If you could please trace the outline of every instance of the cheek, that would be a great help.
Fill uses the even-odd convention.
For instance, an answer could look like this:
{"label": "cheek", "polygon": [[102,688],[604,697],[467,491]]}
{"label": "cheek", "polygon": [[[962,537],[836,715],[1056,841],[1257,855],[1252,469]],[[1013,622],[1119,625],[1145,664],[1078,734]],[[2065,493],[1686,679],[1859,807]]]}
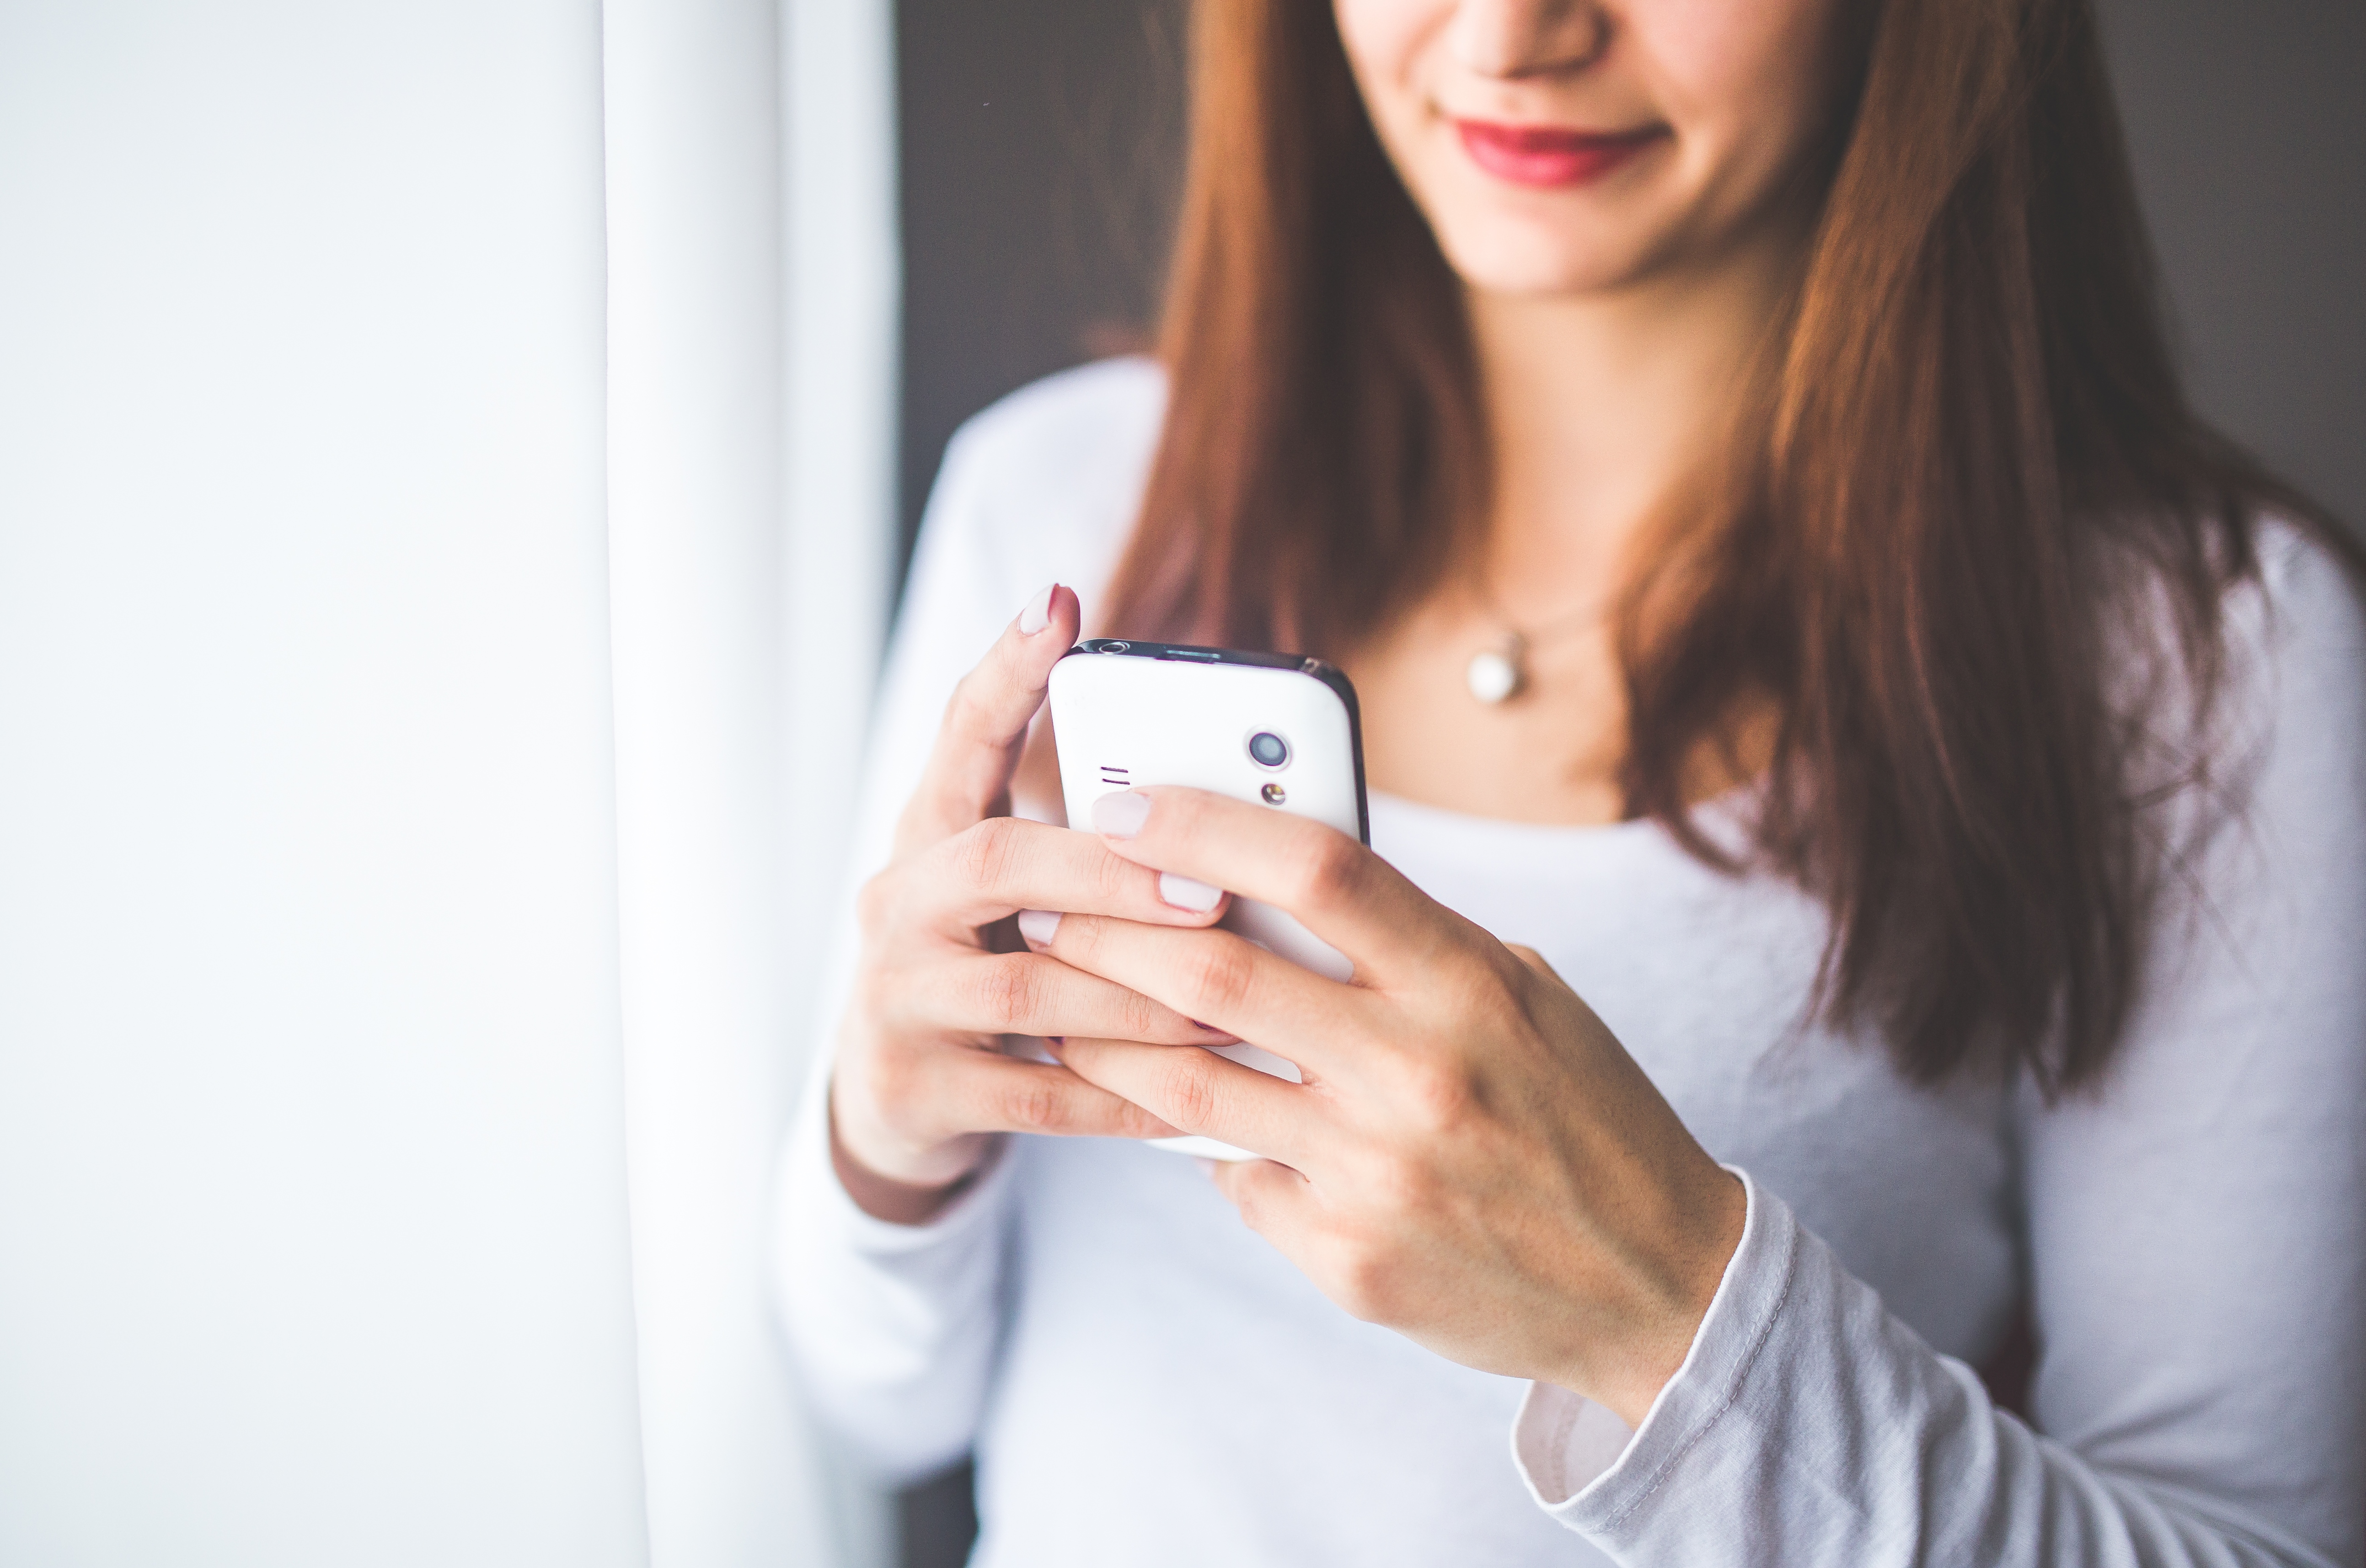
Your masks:
{"label": "cheek", "polygon": [[1453,10],[1452,0],[1335,0],[1333,9],[1337,28],[1349,58],[1359,63],[1405,52],[1415,39]]}
{"label": "cheek", "polygon": [[[1697,248],[1718,249],[1757,218],[1814,138],[1830,89],[1840,7],[1855,0],[1627,0],[1614,7],[1611,53],[1572,74],[1511,81],[1475,78],[1458,63],[1449,43],[1457,16],[1466,6],[1534,4],[1538,0],[1332,0],[1341,40],[1376,130],[1458,273],[1476,286],[1517,294],[1602,287]],[[1503,117],[1622,124],[1664,119],[1676,132],[1676,156],[1655,175],[1594,195],[1513,192],[1479,174],[1431,112],[1438,101],[1504,105]]]}
{"label": "cheek", "polygon": [[1443,69],[1442,39],[1462,0],[1334,0],[1334,14],[1346,58],[1377,138],[1413,197],[1453,252],[1456,224],[1449,215],[1458,174],[1450,150],[1439,144],[1432,114]]}
{"label": "cheek", "polygon": [[1729,156],[1750,145],[1771,162],[1780,162],[1811,137],[1833,84],[1839,6],[1836,0],[1635,0],[1625,15],[1626,39],[1668,115],[1682,132],[1716,142],[1718,153]]}
{"label": "cheek", "polygon": [[1391,140],[1392,128],[1411,124],[1419,114],[1425,92],[1419,73],[1426,46],[1451,17],[1454,0],[1335,0],[1334,12],[1343,48],[1373,120],[1384,140]]}

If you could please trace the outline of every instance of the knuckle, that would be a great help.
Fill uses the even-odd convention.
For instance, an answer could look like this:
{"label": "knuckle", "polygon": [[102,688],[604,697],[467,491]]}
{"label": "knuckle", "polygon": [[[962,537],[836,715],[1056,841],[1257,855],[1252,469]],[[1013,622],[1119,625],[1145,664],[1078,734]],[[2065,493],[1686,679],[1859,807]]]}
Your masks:
{"label": "knuckle", "polygon": [[1435,1207],[1440,1187],[1431,1168],[1416,1160],[1400,1157],[1391,1157],[1378,1161],[1361,1178],[1366,1195],[1377,1212],[1402,1216],[1419,1215]]}
{"label": "knuckle", "polygon": [[1020,850],[1020,825],[1016,818],[990,817],[963,831],[953,840],[952,867],[955,875],[973,889],[983,891],[1000,888],[1008,881]]}
{"label": "knuckle", "polygon": [[1173,1126],[1147,1109],[1126,1102],[1121,1102],[1118,1107],[1118,1130],[1120,1136],[1140,1138],[1155,1137],[1170,1132]]}
{"label": "knuckle", "polygon": [[941,1011],[941,991],[926,969],[918,971],[886,958],[874,956],[858,969],[847,1014],[848,1026],[884,1039],[930,1033],[937,1026],[934,1015]]}
{"label": "knuckle", "polygon": [[1478,1089],[1467,1071],[1454,1064],[1422,1062],[1410,1069],[1403,1090],[1416,1125],[1423,1132],[1434,1136],[1458,1131],[1469,1123],[1479,1103]]}
{"label": "knuckle", "polygon": [[1265,1184],[1254,1180],[1235,1180],[1227,1187],[1227,1193],[1243,1224],[1251,1230],[1259,1234],[1266,1234],[1271,1222]]}
{"label": "knuckle", "polygon": [[1006,955],[979,961],[976,966],[975,998],[981,1026],[998,1033],[1026,1033],[1023,1025],[1034,1020],[1040,1011],[1042,985],[1039,967],[1029,955]]}
{"label": "knuckle", "polygon": [[1073,1120],[1073,1111],[1066,1097],[1048,1080],[1031,1075],[1003,1091],[1002,1116],[1011,1127],[1025,1131],[1051,1133],[1064,1130]]}
{"label": "knuckle", "polygon": [[1177,1050],[1174,1054],[1176,1059],[1168,1063],[1160,1090],[1160,1102],[1169,1124],[1191,1131],[1210,1125],[1217,1113],[1220,1093],[1212,1067],[1213,1058],[1200,1051]]}
{"label": "knuckle", "polygon": [[1087,873],[1088,885],[1093,895],[1105,907],[1119,908],[1144,872],[1132,863],[1095,845]]}
{"label": "knuckle", "polygon": [[959,679],[948,702],[942,728],[959,736],[966,737],[980,734],[986,728],[992,707],[991,689],[994,683],[993,663],[990,657],[987,661],[973,667]]}
{"label": "knuckle", "polygon": [[1248,947],[1234,940],[1217,940],[1198,944],[1184,979],[1184,988],[1191,1002],[1191,1016],[1219,1018],[1236,1013],[1248,1000],[1254,986],[1254,967]]}
{"label": "knuckle", "polygon": [[1094,969],[1094,958],[1101,946],[1101,924],[1098,917],[1072,913],[1063,913],[1058,929],[1058,936],[1062,948],[1061,960],[1070,969],[1090,971]]}
{"label": "knuckle", "polygon": [[1138,992],[1125,991],[1116,1003],[1112,1023],[1115,1026],[1113,1037],[1134,1040],[1149,1040],[1161,1032],[1166,1022],[1163,1009],[1156,1003]]}
{"label": "knuckle", "polygon": [[1515,1005],[1519,1000],[1537,994],[1539,989],[1562,985],[1559,975],[1534,948],[1519,945],[1506,945],[1487,971],[1497,993]]}
{"label": "knuckle", "polygon": [[1311,909],[1335,906],[1352,902],[1362,875],[1361,850],[1344,835],[1327,830],[1307,834],[1292,853],[1287,873],[1294,902],[1301,907]]}
{"label": "knuckle", "polygon": [[1347,1313],[1364,1321],[1379,1323],[1390,1320],[1395,1292],[1395,1270],[1386,1251],[1358,1237],[1342,1240],[1336,1248],[1329,1268],[1332,1298]]}

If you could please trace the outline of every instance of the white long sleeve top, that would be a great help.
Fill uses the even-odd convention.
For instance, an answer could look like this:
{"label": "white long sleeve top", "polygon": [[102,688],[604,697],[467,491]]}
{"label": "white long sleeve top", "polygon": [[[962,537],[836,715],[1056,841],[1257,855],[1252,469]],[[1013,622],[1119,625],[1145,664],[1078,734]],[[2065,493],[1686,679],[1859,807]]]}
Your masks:
{"label": "white long sleeve top", "polygon": [[[783,1162],[776,1255],[783,1317],[813,1399],[844,1440],[890,1477],[915,1477],[975,1449],[983,1565],[1436,1564],[2360,1564],[2366,1540],[2366,621],[2338,565],[2293,528],[2267,525],[2261,575],[2229,603],[2226,705],[2249,759],[2243,814],[2197,846],[2165,904],[2134,1024],[2100,1092],[2049,1105],[2024,1082],[1910,1086],[1878,1045],[1807,1020],[1825,912],[1793,886],[1706,869],[1650,822],[1577,829],[1482,820],[1376,795],[1373,846],[1439,901],[1545,957],[1604,1018],[1710,1152],[1746,1178],[1746,1229],[1687,1358],[1638,1429],[1568,1392],[1467,1370],[1342,1313],[1239,1218],[1189,1160],[1122,1141],[1021,1138],[941,1217],[912,1228],[863,1215],[831,1173],[818,1072]],[[856,855],[859,876],[880,865],[952,688],[1032,590],[1055,578],[1081,589],[1088,620],[1132,521],[1163,406],[1157,370],[1125,360],[1052,377],[981,414],[954,441],[930,506],[883,694]],[[1994,1406],[1970,1368],[1994,1353],[2026,1303],[2039,1347],[2027,1421]],[[817,1025],[831,1039],[842,988]]]}

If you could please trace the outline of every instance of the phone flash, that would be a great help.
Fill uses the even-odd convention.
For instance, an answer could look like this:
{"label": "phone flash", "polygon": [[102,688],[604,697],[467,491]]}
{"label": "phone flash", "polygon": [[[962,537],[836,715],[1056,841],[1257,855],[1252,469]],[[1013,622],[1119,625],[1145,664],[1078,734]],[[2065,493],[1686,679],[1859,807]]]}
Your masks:
{"label": "phone flash", "polygon": [[1278,806],[1283,804],[1287,798],[1285,790],[1279,783],[1268,782],[1261,787],[1260,795],[1267,803]]}

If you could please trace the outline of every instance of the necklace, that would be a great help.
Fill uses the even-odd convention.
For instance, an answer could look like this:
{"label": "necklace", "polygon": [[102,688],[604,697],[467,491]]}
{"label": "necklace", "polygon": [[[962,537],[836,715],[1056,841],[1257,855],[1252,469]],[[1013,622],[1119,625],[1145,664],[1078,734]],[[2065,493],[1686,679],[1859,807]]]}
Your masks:
{"label": "necklace", "polygon": [[1465,668],[1466,686],[1473,699],[1488,706],[1499,705],[1516,696],[1531,683],[1527,655],[1535,645],[1596,624],[1606,608],[1598,602],[1526,632],[1513,623],[1482,583],[1479,587],[1480,598],[1504,631],[1494,644],[1471,655]]}

